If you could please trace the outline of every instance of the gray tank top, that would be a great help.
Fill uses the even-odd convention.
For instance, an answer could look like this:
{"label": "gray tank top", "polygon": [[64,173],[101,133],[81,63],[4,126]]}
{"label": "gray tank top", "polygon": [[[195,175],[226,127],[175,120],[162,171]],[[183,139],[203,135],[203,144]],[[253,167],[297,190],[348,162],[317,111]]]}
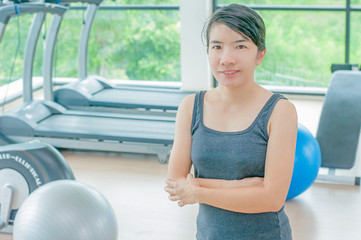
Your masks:
{"label": "gray tank top", "polygon": [[[192,140],[191,157],[195,172],[195,177],[200,178],[223,179],[229,180],[242,179],[248,177],[264,177],[265,159],[266,155],[268,138],[267,127],[270,116],[278,100],[285,97],[279,94],[273,94],[264,106],[252,124],[246,130],[235,132],[223,132],[214,130],[205,126],[203,122],[203,105],[205,92],[200,92],[196,94],[194,105],[191,130],[192,136]],[[274,240],[278,239],[287,240],[292,239],[290,226],[288,218],[283,208],[277,212],[270,212],[254,214],[239,213],[225,210],[204,204],[200,204],[197,220],[197,240],[233,240],[258,239],[263,240],[270,239]]]}

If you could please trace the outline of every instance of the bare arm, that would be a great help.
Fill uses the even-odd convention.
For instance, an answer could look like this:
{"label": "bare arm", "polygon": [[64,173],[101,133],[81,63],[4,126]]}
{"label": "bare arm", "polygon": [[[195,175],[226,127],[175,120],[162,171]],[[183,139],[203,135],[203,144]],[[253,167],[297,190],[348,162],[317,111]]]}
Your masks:
{"label": "bare arm", "polygon": [[281,100],[276,106],[271,116],[269,128],[269,137],[265,168],[265,176],[263,184],[252,185],[247,187],[225,188],[210,188],[197,184],[197,181],[190,175],[182,181],[178,182],[168,182],[168,184],[173,191],[170,198],[172,200],[181,202],[180,206],[197,202],[206,204],[232,211],[248,213],[256,213],[274,211],[278,211],[283,205],[285,201],[292,176],[293,165],[296,141],[297,127],[297,115],[294,107],[289,101]]}
{"label": "bare arm", "polygon": [[175,129],[175,136],[171,154],[169,159],[167,179],[170,179],[175,181],[179,179],[185,179],[190,171],[191,167],[191,127],[192,115],[194,99],[194,95],[189,95],[184,99],[180,105],[177,113]]}

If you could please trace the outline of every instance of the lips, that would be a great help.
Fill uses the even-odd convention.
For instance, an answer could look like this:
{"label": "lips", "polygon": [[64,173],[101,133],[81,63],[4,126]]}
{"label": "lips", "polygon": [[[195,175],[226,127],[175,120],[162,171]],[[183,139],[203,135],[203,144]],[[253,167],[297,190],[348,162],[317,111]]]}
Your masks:
{"label": "lips", "polygon": [[238,70],[228,70],[224,71],[221,71],[219,72],[227,76],[232,76],[239,72]]}

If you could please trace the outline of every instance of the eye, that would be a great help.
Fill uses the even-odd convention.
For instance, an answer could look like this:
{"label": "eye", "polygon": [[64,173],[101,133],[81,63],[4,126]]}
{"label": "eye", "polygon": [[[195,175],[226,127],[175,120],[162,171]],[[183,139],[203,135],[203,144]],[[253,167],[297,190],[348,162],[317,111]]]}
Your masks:
{"label": "eye", "polygon": [[213,49],[217,50],[221,49],[221,46],[217,45],[213,45],[212,48]]}
{"label": "eye", "polygon": [[243,49],[247,47],[244,45],[237,45],[238,46],[235,48],[239,49]]}

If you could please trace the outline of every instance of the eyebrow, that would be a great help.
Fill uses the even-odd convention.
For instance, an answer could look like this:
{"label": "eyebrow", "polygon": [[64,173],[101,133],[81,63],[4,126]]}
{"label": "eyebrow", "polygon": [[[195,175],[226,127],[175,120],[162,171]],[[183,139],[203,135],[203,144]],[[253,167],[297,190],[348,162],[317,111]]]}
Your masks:
{"label": "eyebrow", "polygon": [[235,41],[235,43],[242,42],[250,42],[250,40],[248,39],[243,39]]}
{"label": "eyebrow", "polygon": [[[237,40],[233,43],[247,42],[250,42],[250,40],[246,39],[239,39],[241,40]],[[224,43],[222,41],[216,40],[211,40],[210,43],[217,44]]]}

